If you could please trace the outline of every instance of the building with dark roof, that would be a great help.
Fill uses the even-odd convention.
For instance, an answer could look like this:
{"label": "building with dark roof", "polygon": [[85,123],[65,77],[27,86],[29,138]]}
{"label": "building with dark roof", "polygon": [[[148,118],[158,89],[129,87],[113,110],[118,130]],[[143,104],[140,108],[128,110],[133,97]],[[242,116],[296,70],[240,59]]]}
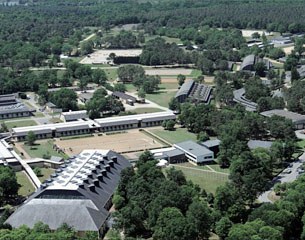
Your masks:
{"label": "building with dark roof", "polygon": [[184,141],[186,142],[177,143],[173,145],[176,148],[184,152],[187,158],[197,164],[200,164],[209,162],[214,161],[214,154],[212,151],[205,147],[193,141]]}
{"label": "building with dark roof", "polygon": [[259,57],[254,55],[255,54],[251,54],[251,55],[246,56],[243,61],[240,67],[240,71],[255,71],[254,67],[256,63],[260,62],[264,62],[266,67],[266,70],[268,70],[273,67],[272,63],[269,60],[260,58]]}
{"label": "building with dark roof", "polygon": [[212,139],[214,140],[209,140],[202,142],[198,143],[201,145],[207,148],[212,151],[213,151],[215,156],[217,155],[219,151],[219,147],[221,142],[219,139]]}
{"label": "building with dark roof", "polygon": [[116,91],[115,90],[112,94],[112,96],[118,99],[123,100],[128,104],[133,105],[137,100],[136,98],[132,96],[122,92]]}
{"label": "building with dark roof", "polygon": [[233,97],[234,95],[233,101],[242,105],[246,108],[247,111],[256,111],[257,107],[257,103],[251,101],[245,98],[245,90],[246,89],[243,88],[233,91]]}
{"label": "building with dark roof", "polygon": [[15,95],[16,94],[8,94],[4,95],[0,95],[0,119],[4,119],[22,117],[27,117],[31,115],[31,113],[35,111],[35,110],[29,108],[18,100]]}
{"label": "building with dark roof", "polygon": [[275,45],[284,45],[291,44],[293,43],[290,37],[286,36],[288,37],[279,36],[281,37],[278,37],[271,39],[271,43]]}
{"label": "building with dark roof", "polygon": [[292,121],[295,126],[295,129],[304,129],[305,127],[305,115],[303,115],[293,112],[280,109],[273,109],[275,110],[271,110],[259,113],[263,116],[267,117],[278,116],[283,117],[287,119]]}
{"label": "building with dark roof", "polygon": [[86,231],[91,231],[98,232],[100,238],[105,232],[106,226],[106,222],[110,215],[109,210],[112,205],[112,197],[116,187],[119,183],[121,170],[132,165],[122,156],[112,151],[106,150],[85,150],[80,154],[67,160],[55,173],[51,175],[51,178],[45,181],[37,191],[5,221],[14,228],[26,225],[31,228],[38,222],[42,222],[49,225],[50,229],[55,230],[65,223],[72,227],[81,234]]}
{"label": "building with dark roof", "polygon": [[192,100],[192,101],[201,102],[208,104],[210,103],[212,96],[212,87],[207,85],[198,83],[193,80],[188,80],[190,81],[185,82],[178,91],[175,96],[176,99],[181,103],[185,102],[188,98]]}
{"label": "building with dark roof", "polygon": [[256,140],[249,140],[247,144],[247,145],[251,150],[259,148],[270,149],[273,143],[272,141],[268,141]]}
{"label": "building with dark roof", "polygon": [[170,150],[162,152],[162,154],[157,156],[158,159],[164,159],[169,163],[171,164],[176,163],[181,163],[186,161],[186,157],[184,152],[182,150],[178,149],[174,149]]}

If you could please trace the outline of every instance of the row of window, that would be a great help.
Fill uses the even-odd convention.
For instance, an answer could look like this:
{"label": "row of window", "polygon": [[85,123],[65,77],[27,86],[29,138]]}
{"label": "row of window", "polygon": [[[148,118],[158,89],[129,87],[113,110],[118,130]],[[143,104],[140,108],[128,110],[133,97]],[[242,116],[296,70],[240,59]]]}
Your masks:
{"label": "row of window", "polygon": [[18,113],[14,113],[4,114],[0,114],[0,119],[12,118],[17,117],[29,116],[29,112],[20,112]]}

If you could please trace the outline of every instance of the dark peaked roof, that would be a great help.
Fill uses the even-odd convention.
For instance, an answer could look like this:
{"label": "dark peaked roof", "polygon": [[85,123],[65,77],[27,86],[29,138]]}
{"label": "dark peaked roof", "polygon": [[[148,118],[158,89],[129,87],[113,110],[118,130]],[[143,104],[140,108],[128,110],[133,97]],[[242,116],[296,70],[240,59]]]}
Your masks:
{"label": "dark peaked roof", "polygon": [[79,155],[70,159],[59,169],[57,169],[53,177],[42,184],[42,188],[38,190],[14,213],[8,218],[6,222],[15,228],[25,224],[31,228],[39,221],[49,225],[50,229],[57,229],[62,223],[66,223],[71,226],[77,231],[98,231],[105,222],[109,215],[109,213],[105,206],[112,196],[119,181],[121,170],[132,165],[122,156],[112,151],[106,151],[86,150]]}

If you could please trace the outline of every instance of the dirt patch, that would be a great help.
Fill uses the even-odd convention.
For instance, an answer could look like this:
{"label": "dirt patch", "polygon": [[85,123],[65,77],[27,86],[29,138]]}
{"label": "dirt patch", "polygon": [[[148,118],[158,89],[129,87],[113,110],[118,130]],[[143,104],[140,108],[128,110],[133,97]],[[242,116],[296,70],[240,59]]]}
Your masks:
{"label": "dirt patch", "polygon": [[272,32],[271,33],[263,31],[264,30],[244,30],[246,29],[240,31],[242,31],[242,36],[245,37],[252,37],[252,34],[256,32],[258,32],[261,36],[264,32],[266,36],[271,36],[275,34]]}
{"label": "dirt patch", "polygon": [[138,56],[142,53],[142,49],[111,49],[107,50],[106,49],[102,50],[98,50],[91,54],[86,57],[80,61],[80,63],[85,64],[107,64],[108,62],[112,62],[109,60],[109,56],[112,52],[113,53],[117,56],[128,57],[134,57]]}
{"label": "dirt patch", "polygon": [[138,130],[131,130],[130,132],[109,135],[97,136],[89,138],[83,138],[67,140],[56,140],[57,146],[63,149],[65,149],[65,153],[71,156],[77,154],[86,149],[109,149],[115,151],[119,153],[131,151],[140,151],[144,149],[151,149],[161,147],[164,145],[160,143],[148,136]]}
{"label": "dirt patch", "polygon": [[[161,77],[161,83],[177,83],[178,82],[176,77]],[[193,79],[191,77],[187,77],[186,80],[187,81]]]}
{"label": "dirt patch", "polygon": [[286,47],[282,48],[286,55],[292,54],[290,53],[294,50],[294,46],[288,46],[290,47]]}
{"label": "dirt patch", "polygon": [[190,75],[192,73],[192,69],[180,68],[158,68],[154,69],[146,69],[145,71],[147,75],[152,75],[173,76],[181,74],[184,75]]}

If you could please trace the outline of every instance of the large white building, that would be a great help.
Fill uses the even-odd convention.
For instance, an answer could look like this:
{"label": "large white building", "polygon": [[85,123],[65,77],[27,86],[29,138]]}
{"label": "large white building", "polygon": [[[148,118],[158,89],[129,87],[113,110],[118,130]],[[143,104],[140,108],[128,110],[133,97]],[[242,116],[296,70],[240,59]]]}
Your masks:
{"label": "large white building", "polygon": [[187,158],[195,163],[200,165],[201,164],[209,162],[214,161],[214,155],[213,151],[212,151],[207,148],[192,141],[186,141],[180,143],[174,144],[174,147],[184,152]]}

